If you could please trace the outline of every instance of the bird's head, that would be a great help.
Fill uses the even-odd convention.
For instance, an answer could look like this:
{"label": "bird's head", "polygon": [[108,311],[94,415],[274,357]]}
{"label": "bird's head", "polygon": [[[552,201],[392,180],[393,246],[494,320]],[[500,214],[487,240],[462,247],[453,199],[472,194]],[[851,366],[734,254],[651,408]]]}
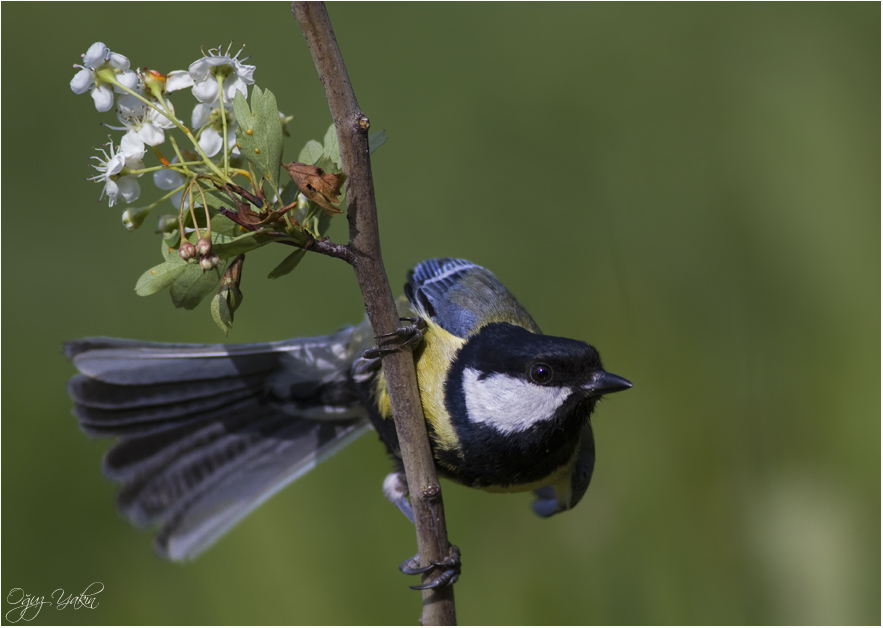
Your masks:
{"label": "bird's head", "polygon": [[492,323],[482,327],[468,339],[453,363],[446,388],[446,395],[454,423],[463,427],[488,428],[504,436],[579,428],[589,417],[597,401],[602,395],[628,389],[632,383],[604,370],[597,350],[585,342],[533,333],[521,327],[506,323]]}

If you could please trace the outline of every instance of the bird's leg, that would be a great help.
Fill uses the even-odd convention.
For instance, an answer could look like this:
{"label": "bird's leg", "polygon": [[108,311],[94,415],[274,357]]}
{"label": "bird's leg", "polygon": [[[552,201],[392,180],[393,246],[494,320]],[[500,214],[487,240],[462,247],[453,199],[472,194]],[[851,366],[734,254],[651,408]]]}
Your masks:
{"label": "bird's leg", "polygon": [[411,504],[408,499],[408,488],[405,474],[401,471],[396,471],[389,474],[385,479],[383,485],[383,491],[386,498],[394,505],[399,508],[404,515],[414,524],[414,516]]}
{"label": "bird's leg", "polygon": [[411,324],[399,328],[393,332],[376,336],[375,339],[381,345],[386,338],[390,341],[397,341],[396,344],[381,347],[377,346],[367,350],[363,353],[363,357],[367,359],[372,359],[382,357],[387,354],[399,351],[408,346],[412,346],[416,347],[423,340],[423,332],[426,328],[426,323],[421,317],[406,317],[399,320],[408,322]]}
{"label": "bird's leg", "polygon": [[[438,577],[425,584],[409,587],[416,590],[435,589],[454,584],[459,578],[461,571],[460,551],[457,546],[452,545],[447,557],[439,561],[432,562],[426,566],[420,567],[418,554],[404,561],[398,568],[407,575],[418,575],[436,568],[443,568],[444,570]],[[399,470],[388,475],[384,481],[383,486],[384,495],[391,503],[399,508],[412,523],[414,522],[413,510],[408,498],[408,489],[405,474]]]}

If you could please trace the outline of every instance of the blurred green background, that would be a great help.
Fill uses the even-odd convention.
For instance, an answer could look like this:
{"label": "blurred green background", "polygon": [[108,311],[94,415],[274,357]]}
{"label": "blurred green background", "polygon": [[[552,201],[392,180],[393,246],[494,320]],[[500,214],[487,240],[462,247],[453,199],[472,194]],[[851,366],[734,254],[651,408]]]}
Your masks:
{"label": "blurred green background", "polygon": [[[450,537],[463,549],[465,565],[456,593],[460,622],[482,624],[880,624],[880,5],[865,4],[332,4],[329,9],[361,107],[391,140],[373,157],[385,261],[396,291],[413,263],[434,256],[462,256],[488,267],[515,293],[547,333],[589,340],[599,348],[607,368],[634,381],[634,389],[603,402],[594,420],[598,459],[593,484],[578,509],[547,521],[531,514],[528,495],[494,495],[443,484]],[[167,564],[152,554],[150,533],[132,528],[113,512],[114,486],[99,473],[106,441],[90,441],[78,431],[64,387],[73,370],[61,354],[62,341],[92,334],[195,343],[222,341],[205,304],[193,313],[174,309],[166,293],[142,299],[132,291],[139,274],[159,261],[152,225],[129,234],[88,177],[91,148],[108,141],[99,121],[116,122],[67,87],[80,56],[94,40],[162,72],[185,68],[210,46],[245,43],[259,84],[276,92],[282,110],[295,116],[285,154],[294,159],[305,140],[320,139],[331,119],[310,57],[287,4],[3,4],[4,174],[2,409],[3,598],[14,586],[47,598],[57,587],[76,593],[95,580],[105,584],[96,611],[45,608],[33,623],[414,624],[420,601],[395,566],[416,549],[413,530],[380,493],[389,462],[371,434],[272,499],[193,564]],[[326,333],[361,318],[363,309],[351,271],[338,260],[309,256],[295,274],[270,282],[264,275],[289,252],[267,248],[248,258],[243,302],[230,343]],[[173,98],[185,120],[194,101],[186,91]],[[338,220],[331,237],[345,240],[345,221]],[[159,196],[145,177],[142,199]]]}

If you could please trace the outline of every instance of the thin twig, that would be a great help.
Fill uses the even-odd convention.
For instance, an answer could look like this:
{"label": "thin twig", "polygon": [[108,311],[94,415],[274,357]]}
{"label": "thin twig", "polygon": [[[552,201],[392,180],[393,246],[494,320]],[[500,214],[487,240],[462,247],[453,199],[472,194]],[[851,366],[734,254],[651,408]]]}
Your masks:
{"label": "thin twig", "polygon": [[[276,239],[276,243],[288,245],[343,260],[352,265],[354,264],[355,256],[353,252],[348,246],[332,242],[328,237],[315,238],[307,234],[306,239],[302,244],[291,239],[291,236],[285,233],[272,231],[263,231],[261,235]],[[238,213],[221,206],[218,209],[219,213],[249,231],[258,231],[266,227],[266,225],[256,224],[251,224],[242,220]]]}
{"label": "thin twig", "polygon": [[[302,244],[289,240],[279,240],[278,242],[282,244],[286,244],[309,251],[316,252],[331,257],[343,260],[351,265],[355,264],[355,255],[348,246],[335,243],[325,237],[317,239],[309,236],[306,242]],[[270,233],[267,235],[288,238],[287,234],[279,233]]]}
{"label": "thin twig", "polygon": [[[305,37],[324,88],[338,136],[343,170],[348,176],[347,199],[350,240],[348,247],[354,255],[353,264],[368,316],[376,336],[393,332],[400,326],[399,319],[382,260],[368,142],[369,121],[358,105],[324,3],[295,1],[291,9]],[[415,517],[420,562],[424,565],[445,558],[449,551],[442,498],[425,425],[411,348],[383,356],[383,366]],[[453,625],[456,621],[452,586],[432,591],[423,591],[423,625]],[[439,575],[438,569],[424,575],[424,583]]]}

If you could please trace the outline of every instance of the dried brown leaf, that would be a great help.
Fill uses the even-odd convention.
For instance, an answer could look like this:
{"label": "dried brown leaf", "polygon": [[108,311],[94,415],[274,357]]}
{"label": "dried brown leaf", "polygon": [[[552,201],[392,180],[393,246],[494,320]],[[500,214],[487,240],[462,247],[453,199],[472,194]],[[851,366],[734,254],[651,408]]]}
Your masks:
{"label": "dried brown leaf", "polygon": [[342,213],[342,211],[333,205],[340,203],[340,195],[342,186],[346,179],[346,175],[327,172],[317,166],[300,163],[283,164],[292,179],[306,197],[317,204],[330,215]]}

